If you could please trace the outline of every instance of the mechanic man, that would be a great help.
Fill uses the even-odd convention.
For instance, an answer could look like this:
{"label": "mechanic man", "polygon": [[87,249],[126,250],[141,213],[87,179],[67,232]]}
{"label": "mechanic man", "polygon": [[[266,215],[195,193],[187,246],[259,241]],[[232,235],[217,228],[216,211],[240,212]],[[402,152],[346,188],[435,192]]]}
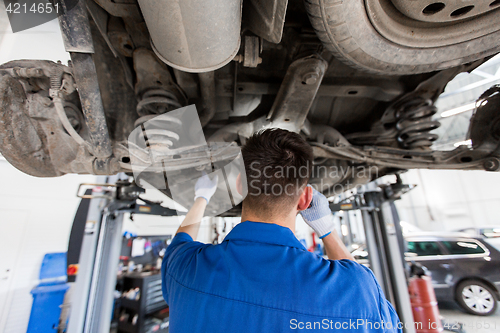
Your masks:
{"label": "mechanic man", "polygon": [[[205,175],[198,180],[195,187],[195,202],[167,249],[162,266],[162,285],[164,298],[170,307],[170,331],[174,333],[213,332],[279,332],[341,330],[345,332],[401,332],[399,320],[392,306],[385,298],[381,289],[370,270],[356,263],[334,230],[334,221],[326,198],[307,184],[312,166],[312,148],[298,134],[280,129],[268,129],[250,137],[242,149],[247,177],[248,193],[242,204],[242,222],[234,227],[220,245],[205,244],[195,241],[204,210],[216,190],[217,180]],[[307,251],[294,235],[296,217],[299,212],[322,240],[329,260]],[[241,193],[241,176],[237,185]]]}

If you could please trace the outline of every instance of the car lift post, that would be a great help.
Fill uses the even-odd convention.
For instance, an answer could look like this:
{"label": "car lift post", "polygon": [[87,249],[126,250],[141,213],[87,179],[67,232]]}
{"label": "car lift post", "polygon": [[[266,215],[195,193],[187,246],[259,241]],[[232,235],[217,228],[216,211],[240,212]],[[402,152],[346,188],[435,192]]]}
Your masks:
{"label": "car lift post", "polygon": [[84,332],[84,328],[87,310],[89,303],[89,292],[93,276],[93,271],[102,218],[102,213],[109,200],[105,197],[100,196],[99,193],[95,188],[91,195],[92,200],[90,201],[79,260],[79,268],[75,284],[73,288],[69,322],[68,323],[67,332],[80,333]]}
{"label": "car lift post", "polygon": [[79,261],[79,272],[77,276],[72,297],[67,333],[96,333],[109,332],[111,322],[119,259],[119,252],[121,247],[122,225],[124,213],[143,214],[163,216],[172,216],[177,215],[176,211],[162,206],[158,203],[140,198],[144,205],[136,201],[145,190],[127,181],[119,180],[114,184],[84,184],[115,189],[114,193],[107,192],[103,194],[102,190],[94,189],[91,195],[84,195],[79,197],[91,199]]}
{"label": "car lift post", "polygon": [[333,212],[352,210],[361,210],[362,214],[368,253],[369,257],[370,267],[381,286],[386,296],[395,307],[403,326],[403,333],[416,333],[407,284],[406,264],[404,258],[404,245],[400,226],[400,222],[394,202],[403,194],[411,190],[413,186],[402,184],[399,176],[397,183],[388,185],[378,185],[374,182],[368,184],[360,191],[352,197],[343,200],[338,203],[329,205]]}

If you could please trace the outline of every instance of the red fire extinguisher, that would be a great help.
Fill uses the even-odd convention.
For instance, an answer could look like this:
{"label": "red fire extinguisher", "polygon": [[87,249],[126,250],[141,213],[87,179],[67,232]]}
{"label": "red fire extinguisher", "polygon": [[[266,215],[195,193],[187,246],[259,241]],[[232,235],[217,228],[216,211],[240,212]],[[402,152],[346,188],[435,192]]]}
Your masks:
{"label": "red fire extinguisher", "polygon": [[443,331],[443,327],[441,321],[434,290],[432,285],[430,276],[426,276],[424,271],[420,269],[423,274],[418,274],[418,273],[409,279],[409,290],[410,298],[414,320],[417,333],[438,333]]}

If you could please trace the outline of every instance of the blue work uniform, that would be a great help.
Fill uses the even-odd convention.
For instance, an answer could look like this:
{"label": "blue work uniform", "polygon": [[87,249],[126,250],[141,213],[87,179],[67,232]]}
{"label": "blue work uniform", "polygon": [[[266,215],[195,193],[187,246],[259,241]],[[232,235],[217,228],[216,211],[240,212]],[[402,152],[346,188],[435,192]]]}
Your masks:
{"label": "blue work uniform", "polygon": [[338,330],[345,332],[401,332],[399,320],[392,306],[386,299],[372,272],[367,268],[350,260],[327,260],[306,250],[290,229],[274,224],[246,221],[235,226],[220,245],[198,243],[185,233],[178,233],[167,248],[162,267],[162,287],[163,295],[170,308],[170,333],[217,332],[294,332],[298,331],[319,332]]}

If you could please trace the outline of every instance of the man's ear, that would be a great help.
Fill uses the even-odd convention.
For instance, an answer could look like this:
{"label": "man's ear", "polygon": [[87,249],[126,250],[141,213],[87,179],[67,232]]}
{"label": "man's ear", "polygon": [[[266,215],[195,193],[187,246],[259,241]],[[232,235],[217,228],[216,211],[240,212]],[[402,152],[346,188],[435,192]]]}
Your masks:
{"label": "man's ear", "polygon": [[313,195],[313,191],[311,186],[306,186],[305,187],[299,198],[299,200],[297,206],[297,210],[300,211],[307,209],[310,205],[312,200]]}
{"label": "man's ear", "polygon": [[241,195],[243,195],[243,188],[241,180],[241,173],[239,173],[236,179],[236,188],[237,192]]}

